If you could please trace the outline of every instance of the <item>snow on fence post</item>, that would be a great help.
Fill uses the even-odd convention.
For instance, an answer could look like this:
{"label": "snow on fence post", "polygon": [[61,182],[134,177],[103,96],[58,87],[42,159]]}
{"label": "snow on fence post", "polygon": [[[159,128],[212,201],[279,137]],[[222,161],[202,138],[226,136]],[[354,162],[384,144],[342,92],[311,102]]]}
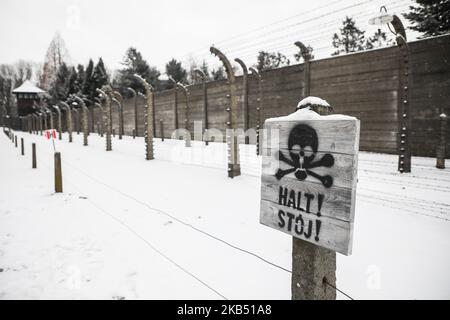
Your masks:
{"label": "snow on fence post", "polygon": [[32,143],[32,167],[33,169],[37,168],[37,164],[36,149],[36,144],[34,143]]}
{"label": "snow on fence post", "polygon": [[111,103],[110,98],[106,91],[108,91],[108,88],[104,87],[103,89],[104,90],[96,88],[97,93],[99,93],[104,100],[106,104],[104,118],[105,118],[106,126],[106,151],[111,151],[112,149],[111,136],[112,126],[110,114],[111,114]]}
{"label": "snow on fence post", "polygon": [[60,193],[63,192],[62,174],[61,163],[61,153],[59,152],[55,152],[54,155],[54,169],[55,187],[55,191],[56,193]]}
{"label": "snow on fence post", "polygon": [[303,97],[308,97],[310,94],[310,62],[312,58],[311,52],[313,48],[305,46],[302,42],[298,41],[294,43],[300,50],[300,54],[304,61],[304,78]]}
{"label": "snow on fence post", "polygon": [[144,132],[146,147],[146,160],[150,160],[154,159],[153,146],[153,107],[154,109],[153,102],[153,87],[143,78],[140,75],[136,74],[134,76],[142,83],[145,89],[146,93],[146,101],[145,124],[145,132]]}
{"label": "snow on fence post", "polygon": [[227,96],[229,102],[226,110],[228,113],[228,117],[226,133],[228,160],[228,177],[232,178],[241,174],[239,158],[239,149],[236,131],[237,125],[238,110],[237,106],[236,85],[234,72],[228,58],[218,49],[213,46],[209,48],[211,53],[219,58],[224,66],[227,74],[227,83],[229,86],[229,93]]}
{"label": "snow on fence post", "polygon": [[191,142],[190,121],[190,104],[189,106],[190,100],[190,93],[188,88],[184,85],[178,82],[177,86],[179,87],[183,90],[185,97],[185,121],[184,119],[185,125],[185,129],[186,131],[184,135],[185,145],[185,147],[191,147]]}
{"label": "snow on fence post", "polygon": [[123,98],[121,94],[117,91],[112,91],[112,101],[116,103],[118,107],[119,117],[119,129],[118,127],[119,133],[119,140],[121,140],[124,133],[124,128],[123,109]]}
{"label": "snow on fence post", "polygon": [[[244,123],[244,132],[247,132],[249,128],[249,105],[248,84],[248,71],[247,67],[241,59],[237,58],[234,60],[240,65],[243,71],[243,101]],[[245,138],[245,144],[249,144],[249,137],[246,133]]]}
{"label": "snow on fence post", "polygon": [[66,117],[66,123],[69,140],[70,143],[73,142],[73,129],[72,116],[72,112],[70,107],[66,102],[60,101],[59,103],[61,107],[61,108],[65,110]]}
{"label": "snow on fence post", "polygon": [[357,161],[359,146],[359,133],[360,121],[353,117],[340,115],[321,116],[331,114],[332,108],[324,100],[313,97],[307,97],[298,104],[296,113],[283,117],[265,120],[265,131],[262,154],[261,196],[260,223],[293,236],[292,253],[292,270],[291,287],[292,299],[297,300],[323,299],[332,300],[336,299],[336,251],[345,255],[351,255],[357,176]]}
{"label": "snow on fence post", "polygon": [[256,77],[258,84],[258,93],[257,102],[258,104],[256,110],[257,110],[257,114],[256,135],[256,154],[260,156],[260,150],[261,138],[260,134],[261,124],[262,99],[262,82],[263,82],[261,74],[255,68],[251,67],[250,66],[250,70],[252,74]]}
{"label": "snow on fence post", "polygon": [[200,77],[202,82],[203,100],[203,104],[204,120],[203,118],[204,124],[204,131],[203,138],[205,142],[206,147],[207,146],[209,142],[208,135],[208,128],[209,128],[208,124],[209,120],[208,115],[208,106],[207,89],[206,76],[204,72],[202,70],[198,69],[194,69],[195,74],[199,76]]}
{"label": "snow on fence post", "polygon": [[134,129],[135,135],[138,135],[138,120],[137,103],[137,94],[135,90],[133,88],[129,87],[126,89],[132,94],[134,107]]}
{"label": "snow on fence post", "polygon": [[446,146],[447,124],[447,115],[443,112],[440,116],[440,136],[439,143],[437,147],[436,156],[437,157],[436,164],[436,168],[441,169],[445,169]]}

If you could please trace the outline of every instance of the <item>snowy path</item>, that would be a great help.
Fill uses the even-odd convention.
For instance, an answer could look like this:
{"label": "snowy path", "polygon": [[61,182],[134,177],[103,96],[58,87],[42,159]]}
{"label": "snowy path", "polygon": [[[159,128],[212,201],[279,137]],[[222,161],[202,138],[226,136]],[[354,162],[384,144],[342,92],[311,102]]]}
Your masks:
{"label": "snowy path", "polygon": [[[66,136],[56,145],[63,158],[64,194],[53,194],[53,151],[50,142],[41,136],[17,133],[26,140],[26,156],[22,156],[4,134],[0,132],[0,270],[0,298],[79,298],[174,299],[179,298],[290,299],[290,262],[291,240],[288,236],[259,224],[259,159],[253,155],[253,147],[243,146],[243,176],[228,180],[224,169],[223,144],[214,144],[207,147],[216,151],[205,158],[204,147],[197,143],[192,151],[186,151],[178,141],[156,141],[156,160],[149,162],[144,160],[143,140],[126,137],[121,141],[113,139],[113,152],[104,152],[104,140],[93,133],[89,139],[90,147],[82,147],[82,135],[74,135],[75,143],[69,144]],[[450,170],[438,170],[433,167],[435,159],[413,158],[413,173],[406,175],[396,174],[396,156],[360,153],[360,160],[353,255],[349,257],[338,255],[337,286],[357,299],[376,298],[450,298],[450,276],[447,272],[450,264]],[[31,170],[31,141],[37,142],[38,169]]]}

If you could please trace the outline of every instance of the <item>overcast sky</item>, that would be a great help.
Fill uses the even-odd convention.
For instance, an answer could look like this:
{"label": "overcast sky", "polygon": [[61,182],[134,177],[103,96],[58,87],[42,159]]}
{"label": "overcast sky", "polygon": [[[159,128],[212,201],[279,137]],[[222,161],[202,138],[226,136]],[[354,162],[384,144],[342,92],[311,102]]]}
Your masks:
{"label": "overcast sky", "polygon": [[[117,68],[128,46],[135,46],[152,65],[162,66],[171,58],[185,59],[190,51],[195,59],[209,58],[208,45],[215,44],[225,51],[237,48],[235,54],[251,58],[256,55],[257,49],[242,50],[251,40],[258,47],[257,39],[262,39],[258,48],[267,45],[269,49],[275,46],[268,44],[279,43],[281,48],[289,47],[291,42],[297,37],[293,23],[302,26],[302,36],[329,45],[332,32],[324,22],[337,23],[336,18],[342,19],[347,13],[360,15],[365,29],[369,16],[378,14],[380,5],[388,3],[388,8],[404,6],[409,0],[351,0],[331,1],[319,0],[311,1],[289,0],[228,0],[224,1],[206,0],[189,1],[175,0],[166,1],[140,0],[113,1],[101,0],[0,0],[0,63],[10,63],[22,59],[42,62],[49,44],[56,31],[60,32],[70,53],[73,63],[86,63],[90,57],[96,59],[101,56],[110,68]],[[222,40],[234,37],[263,26],[268,26],[246,36],[222,42]],[[318,19],[317,26],[312,18],[346,7],[352,7]],[[285,38],[287,42],[279,41],[275,38]],[[283,21],[270,26],[279,19]],[[277,31],[270,37],[269,35],[273,30]],[[300,24],[305,21],[305,26]]]}

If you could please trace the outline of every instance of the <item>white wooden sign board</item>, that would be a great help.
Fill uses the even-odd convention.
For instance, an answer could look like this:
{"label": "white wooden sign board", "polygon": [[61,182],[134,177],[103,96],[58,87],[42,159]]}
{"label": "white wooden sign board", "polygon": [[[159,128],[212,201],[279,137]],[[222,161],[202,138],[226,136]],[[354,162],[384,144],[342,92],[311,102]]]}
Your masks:
{"label": "white wooden sign board", "polygon": [[357,176],[357,161],[359,146],[359,120],[349,117],[344,120],[295,120],[266,121],[263,149],[260,214],[260,223],[314,244],[347,255],[351,255]]}

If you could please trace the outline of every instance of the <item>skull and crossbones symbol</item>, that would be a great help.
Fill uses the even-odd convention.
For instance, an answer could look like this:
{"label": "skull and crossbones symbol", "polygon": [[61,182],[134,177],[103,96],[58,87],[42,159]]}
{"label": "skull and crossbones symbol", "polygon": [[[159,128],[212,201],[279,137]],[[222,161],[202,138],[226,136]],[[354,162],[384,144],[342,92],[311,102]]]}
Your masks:
{"label": "skull and crossbones symbol", "polygon": [[334,164],[334,157],[330,154],[326,154],[320,159],[314,162],[318,148],[318,137],[316,131],[310,126],[303,124],[298,124],[290,131],[288,139],[288,148],[290,156],[290,159],[285,156],[281,150],[278,152],[279,160],[291,166],[291,168],[285,170],[279,169],[275,175],[275,177],[279,180],[286,175],[294,172],[295,177],[300,181],[304,181],[308,175],[317,179],[327,188],[331,187],[333,183],[333,178],[329,175],[320,175],[311,170],[311,169],[319,167],[332,167]]}

